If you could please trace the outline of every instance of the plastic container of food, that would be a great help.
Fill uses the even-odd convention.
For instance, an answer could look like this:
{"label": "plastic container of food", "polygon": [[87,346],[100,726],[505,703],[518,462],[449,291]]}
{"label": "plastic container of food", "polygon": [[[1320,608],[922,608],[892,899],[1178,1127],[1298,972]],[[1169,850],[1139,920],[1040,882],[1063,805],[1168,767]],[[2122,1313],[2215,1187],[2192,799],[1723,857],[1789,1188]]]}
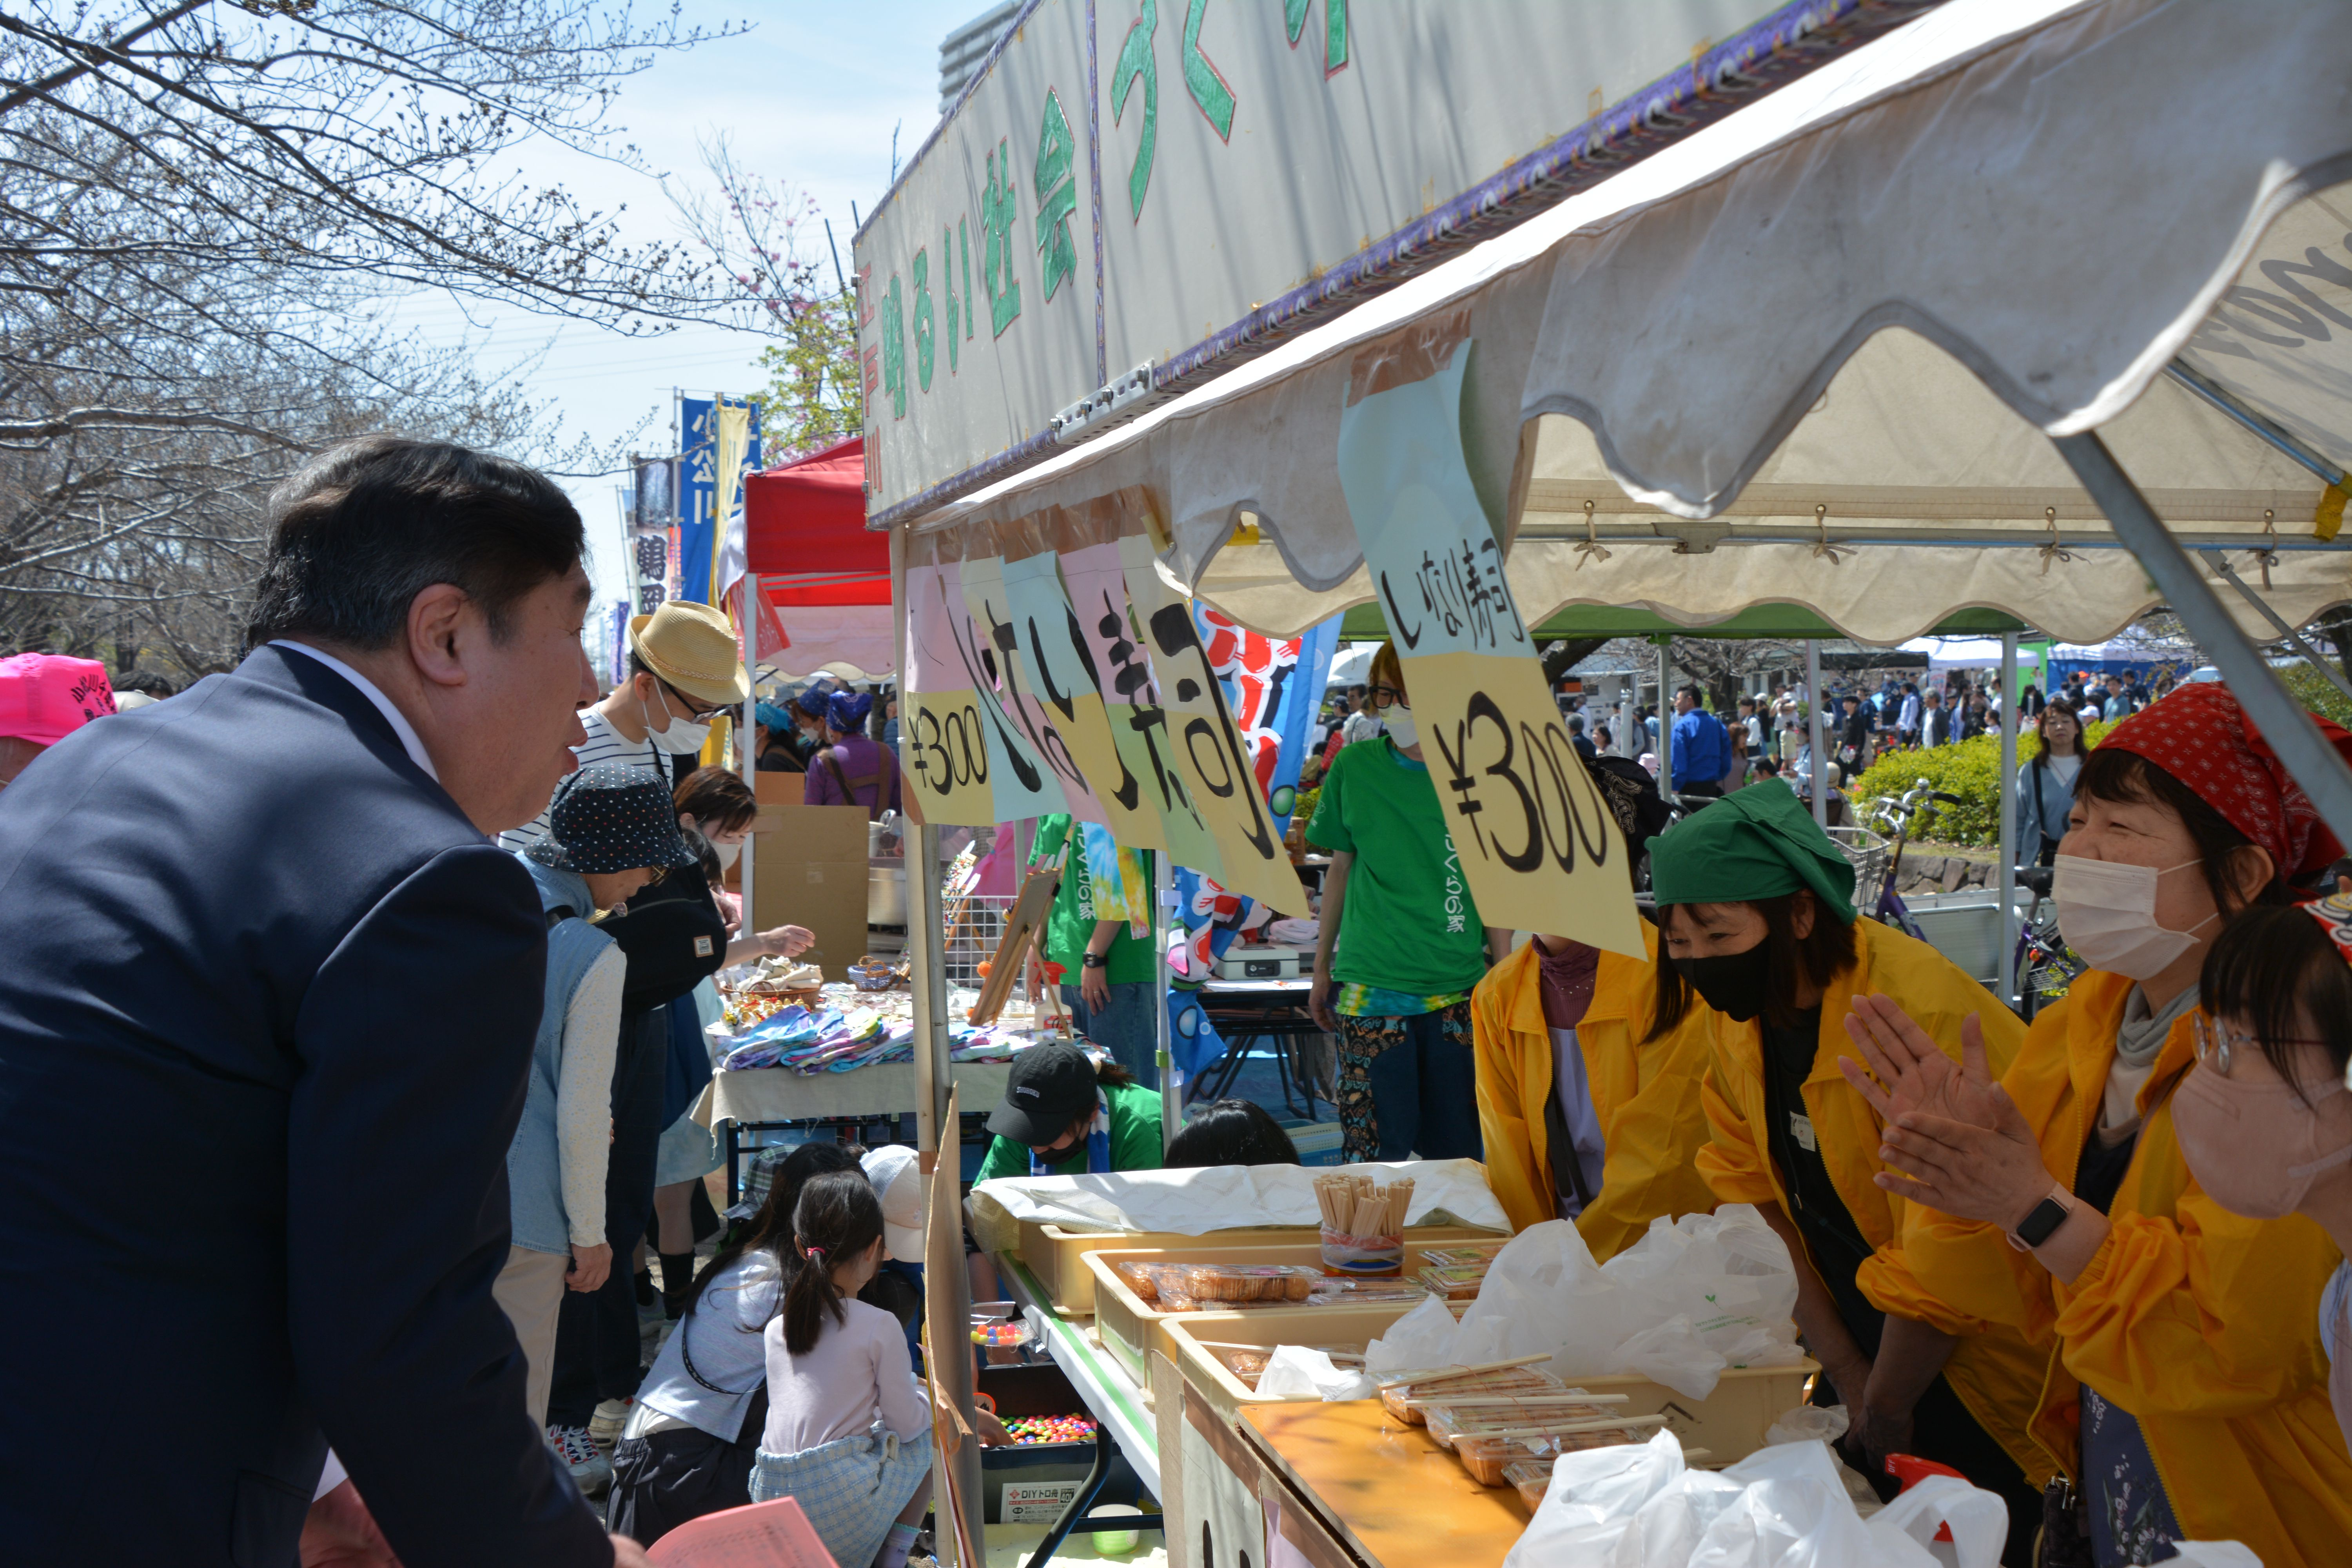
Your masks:
{"label": "plastic container of food", "polygon": [[1529,1457],[1505,1464],[1502,1472],[1504,1481],[1517,1489],[1521,1499],[1532,1511],[1540,1505],[1548,1492],[1555,1462],[1555,1458]]}
{"label": "plastic container of food", "polygon": [[1182,1292],[1201,1300],[1222,1303],[1263,1300],[1305,1302],[1323,1278],[1318,1271],[1300,1266],[1276,1265],[1192,1264],[1173,1266],[1174,1282]]}
{"label": "plastic container of food", "polygon": [[1555,1376],[1533,1367],[1496,1369],[1446,1380],[1442,1373],[1416,1384],[1402,1384],[1381,1391],[1384,1408],[1392,1418],[1409,1426],[1420,1426],[1427,1424],[1424,1410],[1408,1405],[1408,1400],[1445,1395],[1472,1395],[1491,1396],[1516,1393],[1557,1393],[1565,1387]]}
{"label": "plastic container of food", "polygon": [[1457,1458],[1461,1460],[1467,1474],[1485,1487],[1500,1487],[1507,1484],[1506,1469],[1508,1466],[1538,1458],[1536,1446],[1519,1438],[1461,1436],[1451,1445]]}

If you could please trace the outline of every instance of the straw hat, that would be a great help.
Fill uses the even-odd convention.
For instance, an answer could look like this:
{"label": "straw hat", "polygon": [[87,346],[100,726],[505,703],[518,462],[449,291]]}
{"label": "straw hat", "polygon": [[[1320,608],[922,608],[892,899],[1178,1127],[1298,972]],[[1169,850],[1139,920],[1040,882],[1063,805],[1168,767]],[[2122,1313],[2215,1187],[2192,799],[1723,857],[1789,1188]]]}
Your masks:
{"label": "straw hat", "polygon": [[662,603],[653,614],[634,616],[629,623],[629,645],[649,669],[677,690],[704,703],[740,706],[750,693],[750,682],[740,662],[736,637],[724,614],[712,606],[691,601],[674,600]]}

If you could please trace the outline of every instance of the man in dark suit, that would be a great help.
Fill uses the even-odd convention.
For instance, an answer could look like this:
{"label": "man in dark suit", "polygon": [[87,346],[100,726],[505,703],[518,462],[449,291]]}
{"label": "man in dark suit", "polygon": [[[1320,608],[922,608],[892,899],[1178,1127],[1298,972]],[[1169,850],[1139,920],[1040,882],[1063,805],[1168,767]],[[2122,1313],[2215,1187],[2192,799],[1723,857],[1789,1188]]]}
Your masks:
{"label": "man in dark suit", "polygon": [[278,490],[247,659],[167,702],[84,727],[35,760],[0,798],[0,1294],[16,1308],[0,1362],[15,1415],[0,1438],[0,1555],[16,1563],[279,1567],[323,1560],[576,1568],[646,1560],[604,1533],[524,1411],[524,1358],[490,1289],[509,1249],[505,1156],[519,1118],[544,982],[545,927],[530,877],[485,837],[536,816],[583,737],[572,709],[593,682],[578,637],[588,599],[580,519],[560,489],[528,468],[454,447],[372,437],[324,454]]}

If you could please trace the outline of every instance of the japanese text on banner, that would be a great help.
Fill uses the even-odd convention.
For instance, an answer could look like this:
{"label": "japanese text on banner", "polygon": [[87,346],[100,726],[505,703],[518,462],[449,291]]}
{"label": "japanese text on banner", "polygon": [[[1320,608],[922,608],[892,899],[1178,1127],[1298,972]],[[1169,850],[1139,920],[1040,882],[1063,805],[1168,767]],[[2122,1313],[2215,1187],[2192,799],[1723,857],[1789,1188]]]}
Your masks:
{"label": "japanese text on banner", "polygon": [[1394,372],[1383,348],[1363,350],[1341,420],[1338,462],[1344,494],[1400,658],[1431,776],[1484,923],[1558,935],[1637,957],[1644,952],[1621,833],[1559,720],[1502,569],[1502,552],[1469,475],[1460,438],[1461,391],[1472,340],[1435,344],[1436,368],[1416,379],[1364,393],[1373,370]]}
{"label": "japanese text on banner", "polygon": [[1165,851],[1169,845],[1160,815],[1147,797],[1142,780],[1129,771],[1113,738],[1111,720],[1097,685],[1097,665],[1061,575],[1060,559],[1050,551],[1003,563],[1002,575],[1027,685],[1044,701],[1046,718],[1087,779],[1114,837],[1125,846]]}
{"label": "japanese text on banner", "polygon": [[1174,759],[1168,721],[1136,617],[1130,612],[1119,544],[1108,542],[1084,547],[1062,556],[1063,569],[1087,655],[1097,676],[1116,752],[1127,773],[1139,782],[1146,806],[1160,817],[1166,847],[1173,861],[1223,878],[1219,845],[1192,796]]}
{"label": "japanese text on banner", "polygon": [[1000,707],[1030,751],[1054,776],[1073,815],[1080,820],[1106,826],[1108,821],[1053,713],[1041,700],[1039,682],[1027,668],[1006,584],[1003,560],[993,556],[964,559],[961,571],[961,588],[982,649],[982,675],[994,675]]}
{"label": "japanese text on banner", "polygon": [[1187,790],[1217,844],[1221,868],[1209,872],[1223,887],[1281,911],[1305,910],[1308,905],[1234,724],[1226,710],[1220,684],[1197,636],[1190,605],[1160,578],[1150,539],[1129,535],[1118,542],[1134,618],[1144,632],[1166,713],[1165,736]]}
{"label": "japanese text on banner", "polygon": [[974,616],[961,586],[962,563],[947,563],[933,568],[942,575],[945,616],[950,635],[952,652],[974,693],[982,719],[983,738],[989,759],[989,780],[998,822],[1011,822],[1070,809],[1056,774],[1031,750],[1024,736],[1005,712],[985,632]]}
{"label": "japanese text on banner", "polygon": [[955,649],[948,615],[947,581],[936,566],[910,567],[906,575],[908,658],[901,731],[904,769],[923,821],[934,824],[992,825],[998,822],[991,785],[992,766],[979,700]]}

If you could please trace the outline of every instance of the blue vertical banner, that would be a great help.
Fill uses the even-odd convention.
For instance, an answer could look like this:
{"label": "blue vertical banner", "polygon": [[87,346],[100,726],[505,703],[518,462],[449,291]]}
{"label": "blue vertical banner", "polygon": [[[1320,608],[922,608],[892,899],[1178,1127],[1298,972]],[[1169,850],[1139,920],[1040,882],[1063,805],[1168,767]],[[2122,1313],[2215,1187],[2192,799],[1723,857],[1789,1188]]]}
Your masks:
{"label": "blue vertical banner", "polygon": [[678,400],[678,439],[677,579],[671,589],[671,596],[708,603],[714,552],[719,539],[717,502],[717,400],[687,397]]}

